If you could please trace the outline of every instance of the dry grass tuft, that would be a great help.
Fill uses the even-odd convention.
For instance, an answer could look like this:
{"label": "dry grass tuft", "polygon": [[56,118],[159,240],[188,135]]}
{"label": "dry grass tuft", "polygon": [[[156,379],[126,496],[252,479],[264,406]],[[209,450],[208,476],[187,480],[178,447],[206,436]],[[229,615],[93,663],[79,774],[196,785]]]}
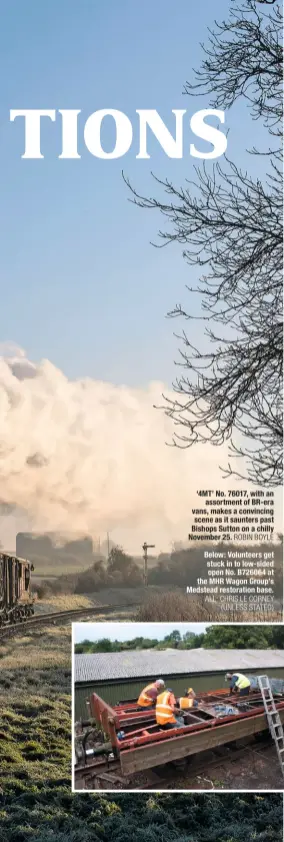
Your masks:
{"label": "dry grass tuft", "polygon": [[68,594],[63,594],[59,595],[52,595],[41,600],[37,600],[35,605],[36,613],[42,613],[44,608],[44,612],[48,613],[49,610],[56,611],[72,610],[78,608],[86,608],[94,606],[94,602],[86,596],[82,595]]}
{"label": "dry grass tuft", "polygon": [[144,622],[163,621],[171,620],[174,621],[191,621],[195,622],[208,620],[216,617],[218,611],[214,611],[214,607],[204,601],[193,598],[189,598],[185,595],[171,591],[166,593],[158,595],[152,595],[144,604],[139,607],[135,620]]}
{"label": "dry grass tuft", "polygon": [[70,625],[64,626],[54,626],[31,631],[22,638],[12,638],[5,641],[5,645],[1,647],[0,656],[1,671],[6,670],[25,669],[29,668],[36,669],[41,669],[53,667],[56,665],[70,669],[71,635]]}
{"label": "dry grass tuft", "polygon": [[212,603],[206,601],[204,597],[187,596],[173,591],[170,591],[165,593],[149,595],[148,600],[140,606],[135,617],[135,621],[146,622],[164,621],[219,622],[225,623],[236,622],[261,622],[268,621],[272,623],[282,622],[283,618],[281,612],[271,612],[267,616],[262,613],[255,612],[251,613],[232,610],[231,612],[223,611]]}

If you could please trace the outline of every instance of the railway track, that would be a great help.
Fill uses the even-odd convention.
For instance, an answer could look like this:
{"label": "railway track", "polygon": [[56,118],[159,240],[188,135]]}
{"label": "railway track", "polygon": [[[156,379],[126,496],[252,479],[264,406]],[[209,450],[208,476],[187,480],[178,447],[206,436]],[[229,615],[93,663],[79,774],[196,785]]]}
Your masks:
{"label": "railway track", "polygon": [[[192,758],[191,762],[182,766],[174,768],[172,763],[161,767],[157,770],[151,769],[143,773],[143,780],[139,779],[137,785],[129,778],[122,777],[120,771],[120,765],[118,761],[114,760],[107,764],[105,760],[98,759],[84,767],[75,766],[74,775],[74,792],[82,790],[88,791],[101,790],[108,791],[123,790],[153,790],[158,791],[173,788],[177,779],[185,774],[197,780],[208,782],[214,789],[214,785],[210,778],[210,772],[225,763],[232,764],[247,757],[249,763],[253,757],[262,757],[267,761],[266,752],[271,749],[271,740],[265,738],[257,745],[246,745],[235,749],[224,747],[224,751],[214,750],[211,757],[206,756],[206,759]],[[190,789],[199,789],[198,784],[195,788],[191,783]],[[282,789],[282,785],[280,780],[278,789]]]}
{"label": "railway track", "polygon": [[30,630],[46,625],[63,623],[83,617],[92,619],[95,616],[102,614],[110,614],[114,612],[122,612],[130,608],[137,609],[137,605],[132,603],[127,605],[104,605],[78,609],[69,610],[57,612],[51,612],[47,614],[36,615],[29,619],[18,623],[5,626],[0,629],[0,643],[4,640]]}

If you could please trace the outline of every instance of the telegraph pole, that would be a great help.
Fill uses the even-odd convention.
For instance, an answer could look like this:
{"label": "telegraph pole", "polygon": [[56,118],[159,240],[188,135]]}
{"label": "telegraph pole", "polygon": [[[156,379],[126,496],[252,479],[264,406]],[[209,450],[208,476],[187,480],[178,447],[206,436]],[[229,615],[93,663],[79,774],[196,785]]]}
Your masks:
{"label": "telegraph pole", "polygon": [[109,536],[109,532],[107,532],[107,556],[109,560],[110,550],[110,545]]}
{"label": "telegraph pole", "polygon": [[148,549],[153,547],[154,549],[155,545],[150,545],[145,541],[142,547],[144,554],[144,584],[147,588],[148,584]]}

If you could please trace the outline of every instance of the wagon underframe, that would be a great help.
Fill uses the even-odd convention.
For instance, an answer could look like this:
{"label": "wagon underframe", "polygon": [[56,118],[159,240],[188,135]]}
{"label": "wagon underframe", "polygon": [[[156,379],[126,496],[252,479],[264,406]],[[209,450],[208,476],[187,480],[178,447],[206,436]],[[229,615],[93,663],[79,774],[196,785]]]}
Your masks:
{"label": "wagon underframe", "polygon": [[[154,710],[138,711],[136,702],[123,702],[111,708],[99,695],[93,693],[90,700],[91,713],[97,724],[109,738],[114,756],[119,759],[122,776],[132,774],[209,750],[228,743],[249,737],[265,731],[268,727],[267,720],[260,694],[255,693],[246,700],[235,696],[228,697],[226,689],[218,691],[202,694],[203,705],[193,712],[186,714],[184,727],[167,731],[160,729],[156,723]],[[229,704],[238,709],[247,703],[247,709],[228,716],[215,716],[213,704]],[[283,697],[275,701],[282,723],[284,723],[284,701]],[[124,731],[124,738],[119,740],[118,733]]]}

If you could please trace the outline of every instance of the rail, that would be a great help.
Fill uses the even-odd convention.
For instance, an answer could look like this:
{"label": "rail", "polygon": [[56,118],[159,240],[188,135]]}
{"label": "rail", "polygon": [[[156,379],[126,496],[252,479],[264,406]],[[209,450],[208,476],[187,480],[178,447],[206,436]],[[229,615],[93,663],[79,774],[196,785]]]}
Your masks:
{"label": "rail", "polygon": [[[186,759],[186,768],[170,764],[169,766],[161,765],[158,771],[154,769],[143,770],[143,782],[141,782],[141,773],[137,783],[130,777],[122,777],[119,761],[114,758],[112,760],[100,759],[82,765],[79,763],[74,766],[74,784],[73,791],[77,792],[81,790],[93,791],[97,790],[112,791],[124,789],[162,791],[166,789],[172,789],[178,779],[186,773],[191,779],[190,789],[196,790],[203,789],[208,789],[208,781],[214,790],[214,784],[210,777],[211,768],[222,767],[224,763],[231,766],[239,760],[246,758],[250,759],[263,758],[267,761],[271,761],[270,754],[266,755],[271,749],[271,741],[263,737],[258,745],[232,746],[228,747],[222,746],[223,754],[220,753],[220,747],[211,751],[210,755],[205,752],[204,760],[197,755]],[[282,789],[282,785],[280,780],[278,789]],[[198,777],[206,774],[206,778]],[[207,781],[204,786],[201,784]]]}
{"label": "rail", "polygon": [[116,612],[122,612],[130,608],[136,609],[138,606],[131,603],[126,605],[111,605],[91,606],[87,608],[81,608],[39,615],[34,616],[30,619],[14,624],[3,626],[0,630],[0,642],[7,638],[15,636],[19,633],[22,633],[42,625],[48,625],[54,623],[63,622],[81,617],[85,617]]}

